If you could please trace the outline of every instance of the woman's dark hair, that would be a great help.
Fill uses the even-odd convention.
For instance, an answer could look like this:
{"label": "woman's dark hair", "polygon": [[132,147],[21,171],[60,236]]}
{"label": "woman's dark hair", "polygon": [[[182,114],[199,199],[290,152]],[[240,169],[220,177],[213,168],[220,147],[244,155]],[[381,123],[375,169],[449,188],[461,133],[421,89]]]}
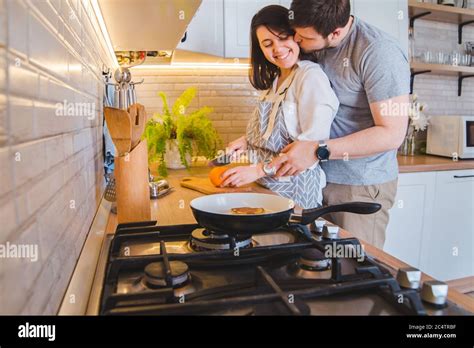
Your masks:
{"label": "woman's dark hair", "polygon": [[257,35],[257,30],[260,26],[264,26],[273,33],[278,36],[283,34],[290,36],[294,36],[295,32],[290,25],[288,9],[282,6],[276,5],[272,5],[262,8],[253,18],[251,24],[251,60],[250,81],[254,88],[261,90],[265,90],[270,88],[274,80],[280,73],[280,69],[275,65],[269,62],[265,57],[260,45]]}
{"label": "woman's dark hair", "polygon": [[351,12],[350,0],[292,0],[290,15],[291,21],[291,25],[294,27],[312,27],[321,35],[325,38],[335,30],[338,28],[344,27],[348,22],[350,18],[350,10]]}

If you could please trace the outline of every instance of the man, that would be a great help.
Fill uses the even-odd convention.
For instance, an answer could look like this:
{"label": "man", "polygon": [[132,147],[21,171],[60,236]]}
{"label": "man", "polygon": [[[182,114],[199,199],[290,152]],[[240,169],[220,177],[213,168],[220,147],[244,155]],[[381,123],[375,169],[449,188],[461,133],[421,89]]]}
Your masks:
{"label": "man", "polygon": [[326,173],[328,185],[323,192],[323,205],[330,205],[353,201],[378,202],[383,207],[378,213],[370,215],[359,215],[347,213],[335,213],[327,216],[328,220],[342,227],[367,242],[382,249],[385,239],[385,232],[389,219],[388,211],[393,205],[396,193],[398,176],[397,151],[405,136],[408,122],[409,88],[410,71],[407,58],[396,40],[377,28],[350,15],[350,0],[293,0],[290,15],[296,32],[295,39],[305,53],[312,53],[329,78],[340,101],[340,107],[332,126],[330,139],[323,142],[295,142],[286,147],[279,158],[271,163],[278,169],[277,176],[293,175],[301,173],[319,160]]}

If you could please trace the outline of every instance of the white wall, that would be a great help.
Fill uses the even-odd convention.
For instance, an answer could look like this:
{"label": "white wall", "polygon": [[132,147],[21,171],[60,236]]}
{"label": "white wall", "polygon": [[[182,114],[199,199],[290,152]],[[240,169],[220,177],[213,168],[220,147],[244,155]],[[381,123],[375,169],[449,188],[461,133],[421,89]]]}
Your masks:
{"label": "white wall", "polygon": [[[100,119],[102,114],[102,63],[110,64],[110,58],[104,48],[103,39],[96,34],[91,21],[92,12],[88,1],[68,0],[0,0],[0,144],[0,244],[26,244],[38,247],[39,257],[37,263],[25,258],[0,258],[0,314],[56,314],[103,191],[102,130]],[[92,108],[92,120],[86,115],[56,116],[57,103],[85,103]]]}

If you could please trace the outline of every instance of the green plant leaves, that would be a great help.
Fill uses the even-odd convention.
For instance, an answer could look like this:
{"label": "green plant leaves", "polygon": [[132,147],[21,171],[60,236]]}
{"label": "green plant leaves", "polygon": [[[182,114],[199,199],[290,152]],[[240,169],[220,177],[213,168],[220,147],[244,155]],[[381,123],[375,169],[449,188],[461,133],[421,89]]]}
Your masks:
{"label": "green plant leaves", "polygon": [[172,114],[176,116],[183,115],[185,115],[187,107],[190,105],[196,94],[197,90],[195,87],[191,87],[187,89],[182,93],[182,94],[176,101],[173,106],[172,110]]}
{"label": "green plant leaves", "polygon": [[146,126],[144,135],[148,142],[149,162],[159,161],[159,174],[163,176],[167,176],[167,170],[164,158],[166,151],[166,141],[173,139],[177,139],[181,162],[189,169],[189,164],[186,159],[186,154],[206,156],[209,160],[217,155],[217,151],[222,147],[222,141],[220,137],[209,118],[209,114],[213,113],[213,109],[208,107],[203,107],[189,115],[185,113],[187,109],[196,95],[197,91],[196,87],[190,87],[181,94],[177,99],[170,112],[168,101],[165,93],[159,91],[158,95],[163,99],[163,105],[162,114],[156,113]]}

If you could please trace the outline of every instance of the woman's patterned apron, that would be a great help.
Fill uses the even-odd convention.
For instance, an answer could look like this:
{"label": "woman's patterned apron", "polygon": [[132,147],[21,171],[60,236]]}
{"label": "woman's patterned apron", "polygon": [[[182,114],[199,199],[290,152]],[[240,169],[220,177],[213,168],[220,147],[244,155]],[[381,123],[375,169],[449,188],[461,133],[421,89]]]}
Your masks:
{"label": "woman's patterned apron", "polygon": [[[272,159],[278,156],[282,149],[294,141],[288,133],[284,118],[284,112],[296,112],[295,108],[284,108],[284,101],[289,87],[293,80],[296,68],[284,82],[290,81],[284,91],[276,94],[274,100],[267,100],[271,88],[260,100],[254,114],[248,123],[246,136],[252,163],[257,163]],[[319,165],[312,169],[308,169],[299,175],[277,179],[269,176],[262,178],[257,181],[261,185],[282,196],[291,199],[299,206],[305,209],[319,207],[322,201],[321,184],[322,175],[320,166]]]}

